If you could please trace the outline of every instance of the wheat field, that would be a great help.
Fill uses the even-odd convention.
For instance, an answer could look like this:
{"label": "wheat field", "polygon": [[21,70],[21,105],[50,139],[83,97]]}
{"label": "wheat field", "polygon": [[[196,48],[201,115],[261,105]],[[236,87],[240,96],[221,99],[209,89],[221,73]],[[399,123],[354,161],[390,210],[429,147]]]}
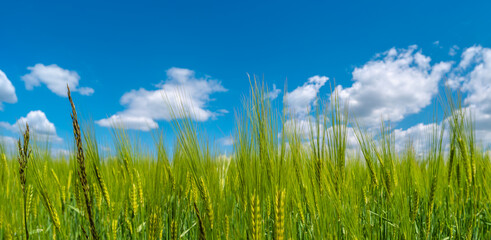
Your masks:
{"label": "wheat field", "polygon": [[[394,137],[388,124],[382,122],[378,131],[371,131],[349,114],[349,107],[339,103],[334,92],[329,99],[320,100],[317,108],[312,110],[307,134],[285,123],[294,116],[286,109],[277,110],[266,97],[267,91],[253,82],[249,96],[244,101],[243,109],[237,112],[233,151],[230,155],[222,155],[219,149],[203,137],[204,130],[189,118],[172,121],[173,132],[176,137],[172,149],[166,149],[163,134],[156,134],[154,151],[144,151],[132,144],[132,140],[123,129],[113,131],[115,154],[107,156],[101,153],[93,128],[80,126],[75,106],[70,95],[75,146],[69,156],[56,158],[33,141],[27,125],[15,151],[0,150],[0,236],[4,239],[282,239],[491,239],[491,168],[489,152],[477,142],[471,117],[461,108],[458,98],[447,97],[442,107],[445,113],[444,120],[435,125],[426,139],[409,139],[403,149],[396,149]],[[357,146],[349,146],[347,139],[350,128],[355,132]],[[419,140],[427,142],[424,150],[414,148],[414,142]]]}

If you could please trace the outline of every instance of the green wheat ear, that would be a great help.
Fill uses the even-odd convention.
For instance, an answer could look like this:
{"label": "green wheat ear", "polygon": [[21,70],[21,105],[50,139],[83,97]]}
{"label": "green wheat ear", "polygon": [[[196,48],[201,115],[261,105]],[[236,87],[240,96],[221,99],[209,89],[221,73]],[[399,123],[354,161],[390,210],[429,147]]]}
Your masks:
{"label": "green wheat ear", "polygon": [[213,208],[209,193],[204,181],[205,180],[201,177],[199,181],[198,188],[201,197],[204,203],[206,212],[206,215],[209,220],[211,229],[213,229],[214,215]]}
{"label": "green wheat ear", "polygon": [[178,233],[177,224],[175,220],[173,219],[171,222],[171,239],[173,240],[177,240],[178,238]]}

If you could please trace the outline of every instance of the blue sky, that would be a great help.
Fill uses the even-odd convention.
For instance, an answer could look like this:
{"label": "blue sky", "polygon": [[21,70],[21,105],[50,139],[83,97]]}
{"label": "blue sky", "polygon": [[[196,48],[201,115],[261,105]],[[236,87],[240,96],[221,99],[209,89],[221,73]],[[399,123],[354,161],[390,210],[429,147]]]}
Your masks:
{"label": "blue sky", "polygon": [[94,126],[99,138],[111,140],[110,122],[116,119],[123,121],[132,133],[151,143],[151,133],[145,130],[157,128],[170,135],[169,116],[154,98],[163,91],[173,98],[176,89],[186,89],[195,96],[185,103],[200,113],[197,118],[212,139],[228,138],[234,128],[234,109],[240,109],[242,96],[247,94],[249,83],[246,73],[262,75],[269,87],[281,90],[274,104],[281,104],[286,78],[292,99],[288,104],[297,110],[299,119],[307,119],[301,112],[313,103],[312,93],[326,98],[334,79],[345,99],[349,101],[357,115],[370,121],[383,115],[392,119],[402,136],[418,131],[432,117],[434,97],[441,93],[445,80],[450,80],[453,90],[461,88],[467,98],[467,105],[475,109],[478,129],[486,141],[491,140],[490,114],[491,56],[491,36],[490,1],[410,1],[305,1],[301,2],[283,1],[130,1],[85,1],[81,2],[59,1],[8,1],[0,4],[0,135],[5,139],[17,138],[16,122],[28,121],[37,126],[38,135],[49,135],[55,149],[69,149],[72,136],[68,102],[60,87],[70,83],[80,115]]}

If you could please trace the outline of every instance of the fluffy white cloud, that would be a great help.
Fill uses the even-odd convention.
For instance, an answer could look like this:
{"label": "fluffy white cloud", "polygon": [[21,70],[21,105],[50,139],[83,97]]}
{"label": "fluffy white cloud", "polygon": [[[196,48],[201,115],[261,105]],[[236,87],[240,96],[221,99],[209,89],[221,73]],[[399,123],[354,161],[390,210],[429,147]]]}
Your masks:
{"label": "fluffy white cloud", "polygon": [[212,111],[207,108],[207,104],[213,100],[210,96],[214,93],[227,91],[219,81],[207,78],[197,78],[194,71],[188,69],[178,68],[171,68],[167,70],[167,81],[157,85],[158,89],[154,90],[147,90],[142,88],[125,93],[120,100],[120,104],[126,106],[125,110],[107,118],[95,122],[101,126],[109,127],[118,126],[122,126],[129,129],[143,130],[147,131],[158,127],[157,120],[170,120],[176,118],[190,117],[198,121],[206,121],[227,112],[224,110]]}
{"label": "fluffy white cloud", "polygon": [[466,93],[464,101],[474,120],[475,120],[476,136],[486,144],[491,144],[491,49],[478,46],[474,46],[464,50],[461,57],[461,61],[456,69],[453,71],[452,76],[449,81],[451,87],[456,88],[460,88],[462,92]]}
{"label": "fluffy white cloud", "polygon": [[17,101],[17,97],[15,91],[15,89],[10,80],[9,80],[4,72],[0,70],[0,110],[3,110],[3,102],[10,103],[16,103]]}
{"label": "fluffy white cloud", "polygon": [[377,54],[375,59],[368,62],[361,67],[355,69],[352,74],[354,82],[350,88],[337,87],[340,99],[349,103],[350,109],[360,121],[369,125],[376,125],[380,123],[381,116],[382,118],[396,122],[400,121],[407,115],[419,112],[423,108],[429,105],[432,98],[438,93],[438,84],[444,75],[451,69],[451,62],[442,62],[432,65],[430,64],[431,58],[422,54],[414,44],[406,49],[397,49],[393,48],[381,54]]}
{"label": "fluffy white cloud", "polygon": [[298,87],[291,92],[287,93],[285,100],[285,104],[288,106],[288,110],[293,112],[296,116],[305,116],[311,109],[316,99],[320,89],[329,79],[328,77],[315,75],[317,76],[310,77],[307,82],[302,85],[303,86]]}
{"label": "fluffy white cloud", "polygon": [[[312,133],[316,134],[318,128],[314,127],[315,121],[309,114],[316,102],[320,89],[329,79],[328,77],[315,75],[317,76],[310,77],[302,86],[300,86],[285,95],[284,104],[286,105],[288,113],[291,114],[284,124],[285,132],[288,135],[295,133],[300,135],[304,139],[308,139]],[[324,131],[323,123],[320,123],[320,132]],[[280,132],[278,136],[282,137]]]}
{"label": "fluffy white cloud", "polygon": [[487,49],[480,47],[482,46],[474,46],[468,48],[463,52],[461,56],[461,60],[459,64],[459,68],[463,69],[467,68],[473,63],[479,62],[482,61],[483,53]]}
{"label": "fluffy white cloud", "polygon": [[78,92],[83,95],[91,95],[94,93],[94,89],[87,87],[79,87],[79,83],[80,77],[76,72],[61,68],[55,64],[49,65],[37,64],[32,67],[27,67],[31,72],[21,77],[21,79],[25,82],[25,86],[27,90],[33,90],[33,88],[45,84],[51,91],[59,96],[67,97],[67,83],[72,92]]}
{"label": "fluffy white cloud", "polygon": [[22,133],[25,129],[26,124],[27,122],[34,138],[42,141],[46,140],[56,142],[60,142],[63,140],[57,135],[55,125],[47,119],[45,113],[39,110],[35,110],[37,111],[32,111],[28,113],[26,117],[22,117],[15,122],[14,124],[10,124],[6,122],[0,122],[0,127],[4,128],[12,132]]}

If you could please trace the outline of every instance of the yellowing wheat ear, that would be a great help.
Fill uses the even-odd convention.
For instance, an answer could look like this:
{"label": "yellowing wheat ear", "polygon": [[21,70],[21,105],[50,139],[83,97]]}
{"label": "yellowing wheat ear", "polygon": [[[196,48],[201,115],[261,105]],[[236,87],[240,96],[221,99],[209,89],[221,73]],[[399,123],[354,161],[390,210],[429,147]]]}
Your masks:
{"label": "yellowing wheat ear", "polygon": [[225,238],[227,240],[231,239],[229,238],[230,234],[230,220],[228,215],[226,215],[225,218],[225,228],[224,232]]}
{"label": "yellowing wheat ear", "polygon": [[132,210],[134,215],[136,216],[138,212],[138,203],[137,192],[137,188],[135,184],[132,184],[131,186],[130,193],[129,198],[130,196],[130,201]]}
{"label": "yellowing wheat ear", "polygon": [[252,239],[255,240],[260,240],[262,237],[262,220],[260,210],[260,202],[258,196],[254,195],[253,195],[251,199],[251,209],[252,229],[252,235],[253,235]]}
{"label": "yellowing wheat ear", "polygon": [[113,220],[111,224],[112,235],[112,239],[115,240],[117,239],[117,230],[118,222],[117,220]]}
{"label": "yellowing wheat ear", "polygon": [[283,189],[282,191],[278,191],[276,196],[275,211],[275,223],[274,227],[275,231],[275,240],[283,240],[284,238],[284,210],[285,196],[285,192]]}

